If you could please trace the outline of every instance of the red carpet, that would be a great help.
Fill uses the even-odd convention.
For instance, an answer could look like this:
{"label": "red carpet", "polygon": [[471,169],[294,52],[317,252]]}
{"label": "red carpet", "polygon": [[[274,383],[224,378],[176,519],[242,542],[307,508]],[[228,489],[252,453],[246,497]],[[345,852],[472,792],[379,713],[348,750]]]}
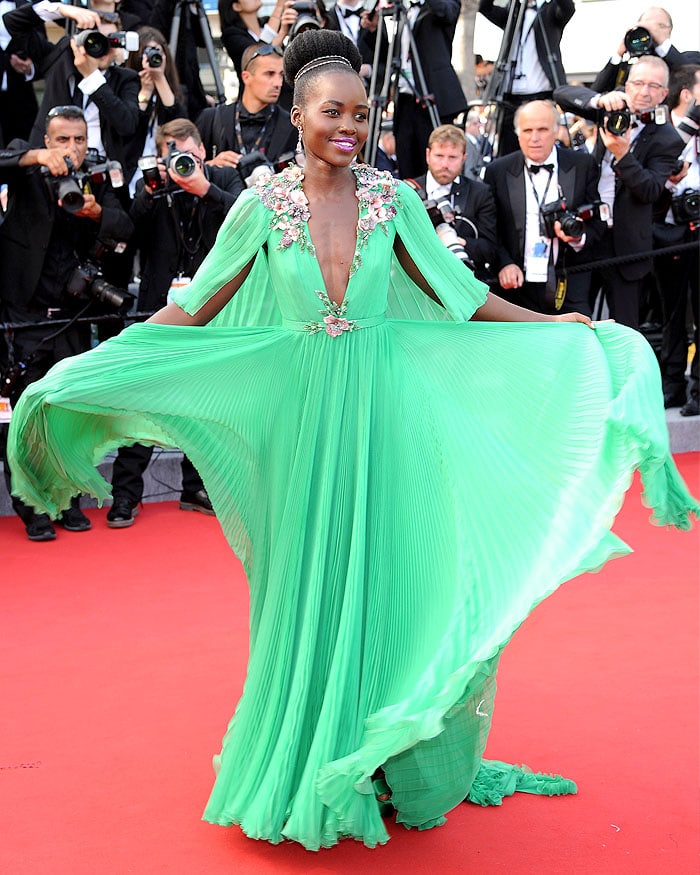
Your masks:
{"label": "red carpet", "polygon": [[[0,872],[10,875],[77,875],[356,872],[362,867],[410,873],[536,873],[638,875],[698,873],[698,529],[684,534],[650,527],[635,484],[616,524],[616,531],[635,548],[636,553],[567,585],[541,606],[517,634],[501,662],[499,693],[488,755],[573,777],[580,787],[578,796],[546,799],[522,795],[506,800],[500,809],[460,805],[444,827],[421,833],[391,825],[392,841],[372,852],[352,840],[316,855],[294,845],[271,846],[199,821],[212,779],[210,763],[242,685],[247,643],[247,598],[243,574],[226,547],[215,519],[178,511],[174,504],[147,505],[131,530],[109,530],[102,511],[91,511],[94,531],[82,535],[60,531],[56,543],[30,544],[16,519],[0,519],[2,551],[2,621],[0,627],[0,803],[1,809]],[[677,458],[696,495],[700,493],[698,453]]]}

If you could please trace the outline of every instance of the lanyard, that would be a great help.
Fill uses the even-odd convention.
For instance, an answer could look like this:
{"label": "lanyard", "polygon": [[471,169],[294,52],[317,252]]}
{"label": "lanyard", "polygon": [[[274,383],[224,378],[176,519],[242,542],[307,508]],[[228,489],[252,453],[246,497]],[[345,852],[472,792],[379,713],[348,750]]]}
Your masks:
{"label": "lanyard", "polygon": [[268,107],[266,119],[255,141],[250,149],[246,147],[243,140],[240,119],[240,112],[241,104],[238,100],[235,105],[234,116],[234,128],[237,141],[240,148],[240,153],[245,155],[256,151],[264,151],[261,146],[267,127],[267,125],[274,111],[273,105]]}
{"label": "lanyard", "polygon": [[554,168],[549,169],[547,184],[541,198],[538,195],[536,188],[534,184],[533,175],[529,167],[527,169],[528,175],[538,210],[546,203],[546,199],[552,180],[554,172]]}

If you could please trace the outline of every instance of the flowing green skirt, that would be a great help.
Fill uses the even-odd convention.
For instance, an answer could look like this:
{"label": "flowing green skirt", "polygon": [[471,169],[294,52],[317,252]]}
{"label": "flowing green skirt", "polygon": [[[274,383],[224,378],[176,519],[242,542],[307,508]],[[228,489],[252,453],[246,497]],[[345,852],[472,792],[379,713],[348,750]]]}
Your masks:
{"label": "flowing green skirt", "polygon": [[460,323],[378,320],[372,326],[333,337],[285,328],[189,328],[138,324],[84,356],[65,361],[26,391],[16,411],[9,437],[14,490],[28,502],[55,515],[80,490],[106,499],[110,491],[93,466],[112,448],[135,441],[181,447],[199,468],[229,543],[243,561],[251,590],[250,657],[246,686],[224,739],[220,770],[204,817],[218,824],[239,823],[248,835],[277,842],[289,837],[314,850],[351,835],[371,846],[388,839],[370,783],[374,771],[383,766],[400,823],[432,827],[470,791],[477,802],[493,802],[514,789],[553,793],[573,790],[570,783],[520,774],[502,764],[480,764],[491,720],[498,655],[532,608],[564,581],[630,550],[609,529],[637,467],[657,523],[686,527],[699,506],[688,494],[670,458],[658,369],[651,350],[639,334],[619,326]]}

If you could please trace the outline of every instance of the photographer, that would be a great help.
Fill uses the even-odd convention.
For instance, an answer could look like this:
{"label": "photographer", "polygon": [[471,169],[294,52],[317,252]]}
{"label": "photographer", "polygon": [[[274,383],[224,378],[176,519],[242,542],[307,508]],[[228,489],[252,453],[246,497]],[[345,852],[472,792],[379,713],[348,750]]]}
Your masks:
{"label": "photographer", "polygon": [[[516,109],[515,121],[520,150],[492,161],[486,168],[485,181],[492,189],[496,201],[498,250],[496,263],[502,295],[514,303],[548,314],[572,312],[591,314],[588,291],[590,282],[587,273],[574,274],[566,280],[556,280],[556,269],[576,264],[586,259],[602,234],[603,225],[595,205],[598,199],[597,184],[598,174],[595,160],[587,153],[555,148],[560,118],[556,106],[550,101],[532,101]],[[584,205],[592,205],[591,216],[582,221],[577,214]]]}
{"label": "photographer", "polygon": [[[66,4],[43,1],[33,6],[22,6],[5,15],[5,25],[13,36],[31,35],[29,45],[31,56],[37,67],[37,78],[44,78],[44,97],[29,141],[32,146],[42,146],[44,133],[43,126],[47,111],[53,106],[73,104],[83,107],[88,128],[88,147],[126,165],[126,148],[137,128],[139,79],[135,73],[117,65],[122,48],[107,45],[107,51],[98,57],[88,53],[86,46],[77,44],[75,39],[66,35],[55,44],[35,35],[35,28],[43,22],[65,19],[74,21],[79,29],[94,30],[107,37],[120,31],[119,19],[112,14],[95,12]],[[102,20],[101,14],[111,19]]]}
{"label": "photographer", "polygon": [[[386,64],[388,45],[387,33],[380,16],[377,3],[372,10],[367,9],[363,0],[337,0],[334,4],[327,7],[325,14],[324,27],[331,30],[339,30],[355,44],[360,52],[363,61],[360,71],[360,75],[368,86],[371,77],[375,54],[377,37],[379,32],[381,41],[380,63],[382,67]],[[379,70],[379,76],[383,76],[383,71]]]}
{"label": "photographer", "polygon": [[[73,178],[84,169],[87,149],[87,126],[82,110],[74,106],[57,106],[47,116],[43,148],[31,149],[26,142],[16,140],[0,153],[0,182],[7,183],[9,195],[7,213],[0,229],[0,298],[1,318],[4,323],[42,323],[60,311],[71,315],[83,308],[83,302],[67,294],[67,287],[78,266],[88,260],[96,245],[113,246],[128,239],[133,231],[132,221],[121,207],[117,196],[107,183],[95,184]],[[76,324],[64,331],[53,331],[45,325],[6,333],[7,358],[2,367],[25,363],[26,369],[9,396],[14,404],[25,385],[43,376],[56,361],[90,348],[89,326]],[[50,520],[13,497],[13,506],[25,524],[30,540],[52,540],[56,534]],[[74,499],[73,506],[56,521],[70,531],[84,531],[91,526]],[[83,194],[80,208],[68,211],[65,207],[70,195],[88,187],[92,190]],[[9,472],[5,460],[5,476],[9,486]]]}
{"label": "photographer", "polygon": [[221,40],[234,65],[235,70],[242,90],[243,54],[247,48],[260,43],[264,43],[282,48],[299,14],[294,8],[294,0],[278,0],[269,18],[261,18],[257,15],[263,4],[260,0],[219,0],[218,8],[221,27]]}
{"label": "photographer", "polygon": [[[16,138],[27,139],[38,110],[38,106],[32,83],[35,74],[33,62],[27,51],[28,40],[13,38],[6,29],[3,19],[5,13],[29,2],[29,0],[0,0],[0,148]],[[39,33],[43,33],[43,26],[39,26]]]}
{"label": "photographer", "polygon": [[700,63],[700,52],[696,51],[681,52],[670,42],[673,25],[670,14],[662,7],[651,7],[641,14],[635,27],[629,29],[606,65],[600,72],[591,86],[595,91],[602,92],[610,91],[623,86],[627,79],[631,68],[638,57],[648,54],[662,58],[670,70],[682,65]]}
{"label": "photographer", "polygon": [[444,125],[435,129],[430,136],[426,157],[428,172],[414,180],[420,195],[426,203],[446,204],[454,215],[453,226],[469,258],[470,265],[480,279],[487,279],[487,267],[494,261],[497,247],[496,234],[496,208],[492,192],[484,183],[466,177],[463,172],[467,154],[467,141],[464,133],[454,125]]}
{"label": "photographer", "polygon": [[245,179],[261,154],[273,165],[284,156],[293,156],[299,134],[291,123],[289,113],[277,104],[282,84],[282,49],[265,43],[258,43],[248,47],[243,54],[241,80],[242,93],[234,103],[205,110],[199,118],[197,125],[204,143],[209,166],[239,168]]}
{"label": "photographer", "polygon": [[[214,243],[219,229],[227,213],[244,187],[240,174],[232,167],[204,166],[205,151],[198,129],[189,119],[175,119],[160,127],[155,135],[159,161],[153,168],[144,170],[144,178],[139,181],[131,211],[141,258],[141,281],[138,304],[140,310],[156,310],[165,305],[170,287],[187,283],[194,275]],[[107,524],[114,529],[132,526],[143,492],[143,474],[152,456],[152,447],[136,446],[120,449],[113,470],[113,504],[107,515]],[[190,461],[185,456],[182,463],[183,480],[180,508],[209,514],[214,513],[201,480]]]}
{"label": "photographer", "polygon": [[[662,307],[662,342],[660,358],[665,403],[667,407],[679,407],[682,416],[700,416],[698,373],[699,351],[698,334],[700,279],[698,267],[698,248],[691,251],[657,255],[654,261],[654,273]],[[697,244],[700,217],[700,65],[686,65],[676,68],[671,75],[667,102],[671,109],[672,122],[686,143],[676,172],[667,180],[665,193],[656,205],[653,229],[656,246],[661,247],[693,242]],[[690,370],[690,383],[687,388],[685,374],[688,361],[689,343],[687,321],[689,292],[692,313],[694,353]]]}
{"label": "photographer", "polygon": [[[640,58],[634,66],[634,74],[625,84],[625,90],[601,94],[582,86],[564,86],[555,90],[555,99],[564,109],[599,122],[598,137],[593,153],[600,166],[599,195],[610,208],[607,228],[596,251],[596,258],[632,257],[652,250],[652,207],[664,190],[666,181],[673,172],[683,142],[670,124],[657,118],[656,108],[662,103],[668,93],[668,66],[657,56],[647,55]],[[638,328],[641,285],[652,266],[651,256],[604,268],[600,271],[603,291],[608,303],[611,317],[633,328]]]}

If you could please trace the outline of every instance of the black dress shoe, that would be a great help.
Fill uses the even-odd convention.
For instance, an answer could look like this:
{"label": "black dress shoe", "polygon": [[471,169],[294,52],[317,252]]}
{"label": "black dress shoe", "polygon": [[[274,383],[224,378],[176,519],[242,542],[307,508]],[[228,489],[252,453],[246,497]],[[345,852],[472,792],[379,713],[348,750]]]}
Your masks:
{"label": "black dress shoe", "polygon": [[128,498],[122,496],[118,496],[114,498],[112,506],[106,516],[107,526],[113,528],[120,528],[132,526],[138,511],[137,504]]}
{"label": "black dress shoe", "polygon": [[686,402],[686,394],[683,390],[674,392],[664,393],[664,405],[665,409],[684,406]]}
{"label": "black dress shoe", "polygon": [[184,510],[191,510],[198,511],[207,515],[215,515],[214,511],[206,490],[203,488],[194,492],[182,492],[179,504],[179,509]]}
{"label": "black dress shoe", "polygon": [[683,405],[679,411],[680,415],[686,417],[700,415],[700,405],[697,398],[691,398]]}
{"label": "black dress shoe", "polygon": [[25,520],[24,519],[27,536],[29,540],[38,542],[43,541],[52,541],[56,539],[56,533],[49,517],[45,514],[33,514]]}
{"label": "black dress shoe", "polygon": [[66,530],[72,532],[81,532],[91,530],[91,522],[77,506],[72,506],[66,510],[56,519],[56,523],[61,526]]}

